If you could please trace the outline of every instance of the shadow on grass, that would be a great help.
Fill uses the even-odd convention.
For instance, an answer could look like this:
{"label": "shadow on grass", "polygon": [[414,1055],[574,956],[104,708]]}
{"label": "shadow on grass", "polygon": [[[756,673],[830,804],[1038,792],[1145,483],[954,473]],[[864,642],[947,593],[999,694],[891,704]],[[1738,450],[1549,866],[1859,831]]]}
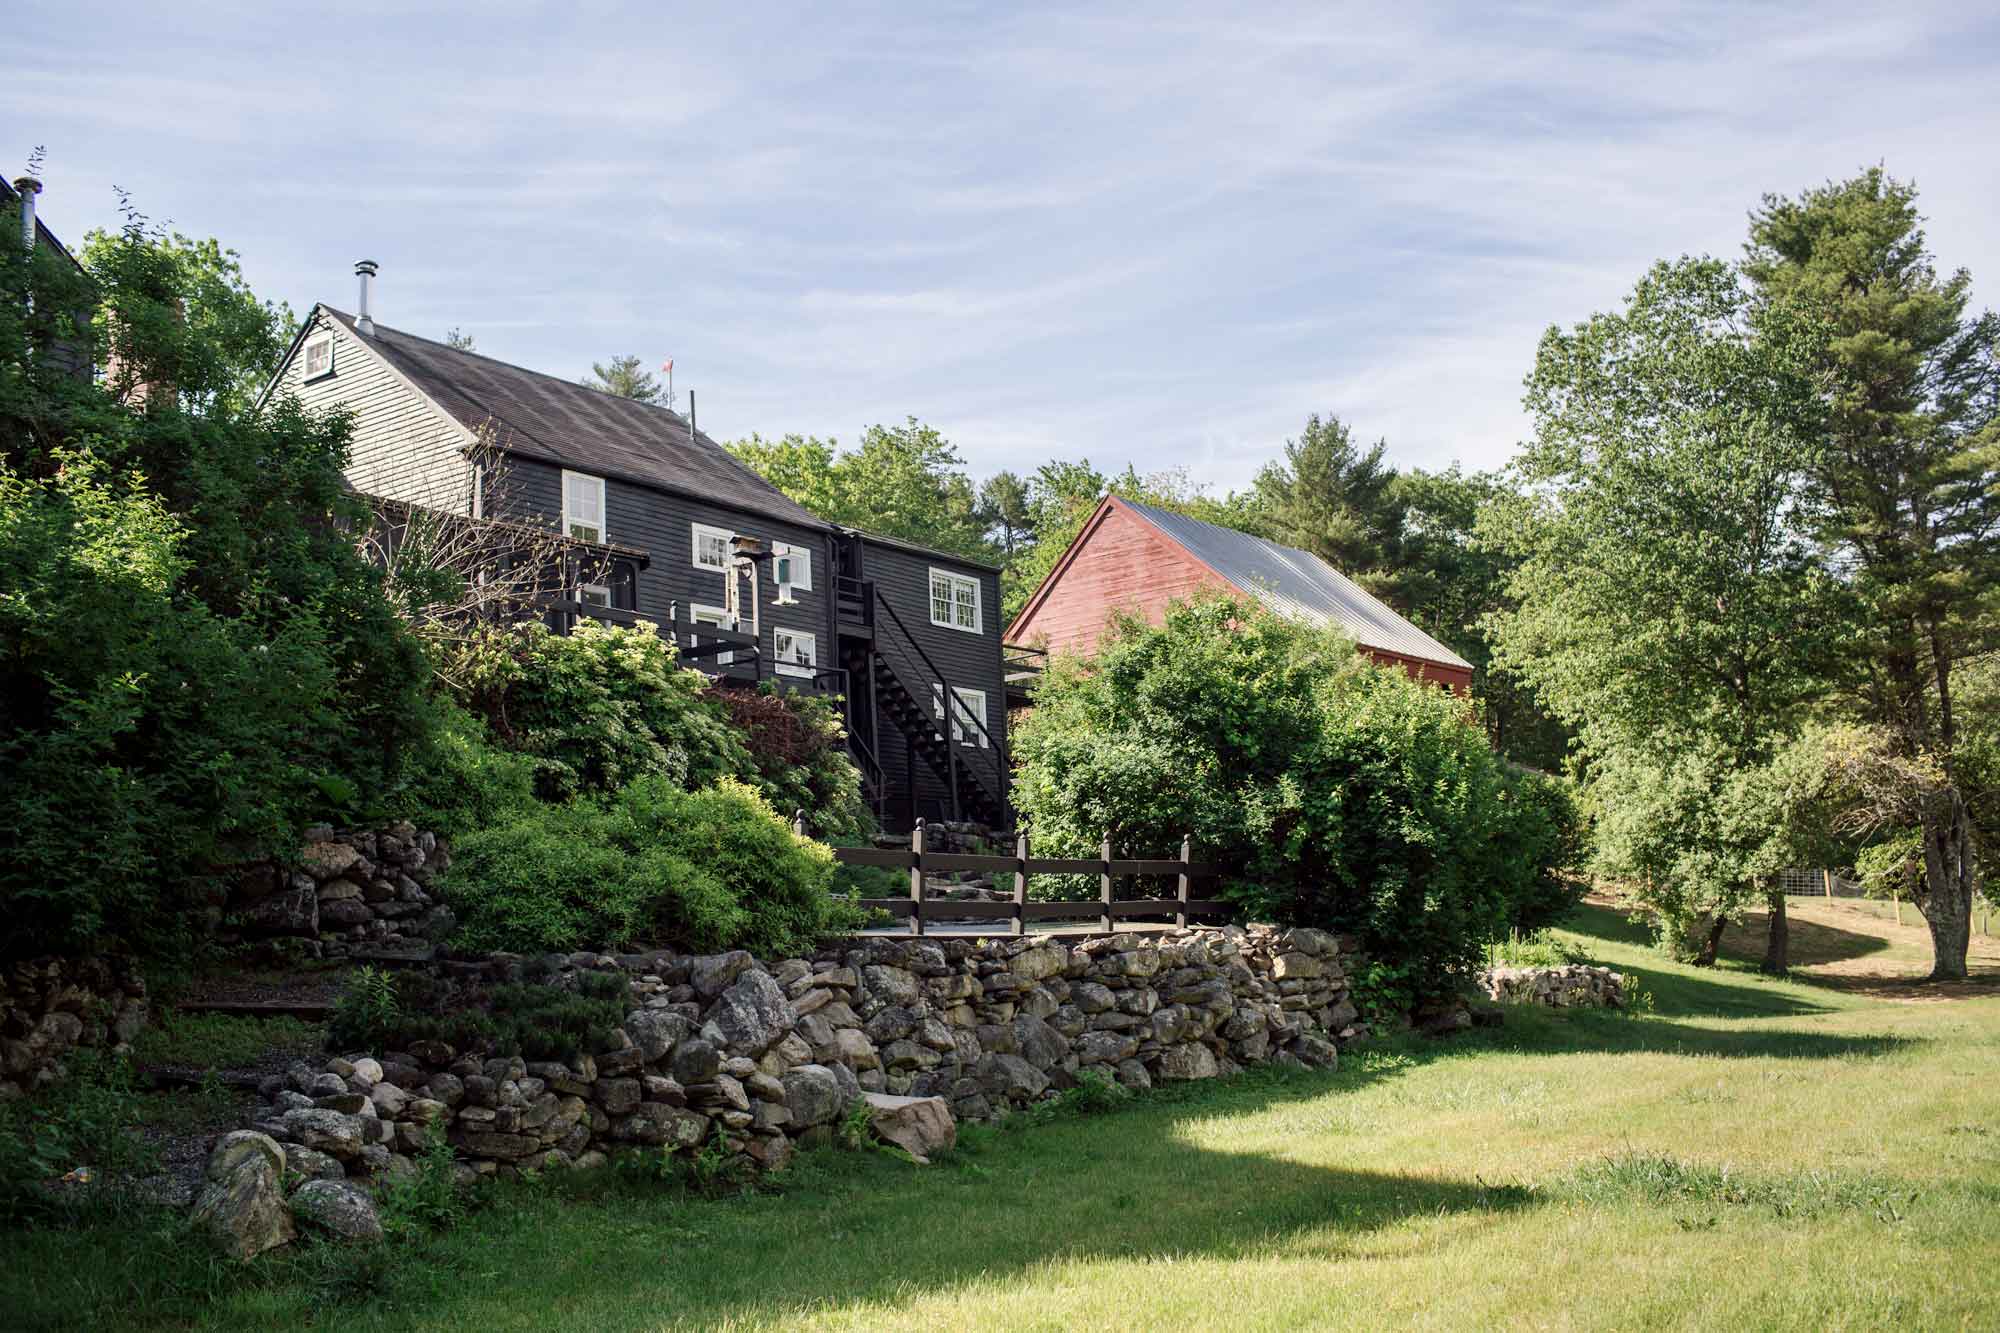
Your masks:
{"label": "shadow on grass", "polygon": [[195,1259],[184,1237],[156,1228],[3,1238],[19,1263],[0,1301],[15,1308],[10,1327],[108,1327],[162,1323],[262,1329],[333,1320],[350,1333],[377,1327],[632,1328],[782,1321],[793,1311],[895,1307],[912,1294],[986,1282],[1002,1286],[1048,1263],[1240,1258],[1270,1250],[1333,1262],[1363,1246],[1367,1235],[1417,1217],[1471,1216],[1495,1219],[1538,1204],[1538,1195],[1520,1185],[1305,1164],[1279,1155],[1201,1147],[1201,1122],[1251,1119],[1261,1112],[1391,1081],[1425,1065],[1501,1053],[1660,1052],[1693,1056],[1812,1058],[1885,1055],[1912,1043],[1888,1037],[1708,1029],[1664,1019],[1519,1007],[1505,1025],[1440,1042],[1404,1040],[1349,1054],[1334,1072],[1258,1068],[1227,1083],[1173,1084],[1112,1113],[968,1130],[964,1149],[922,1172],[880,1155],[826,1154],[804,1159],[783,1194],[714,1201],[607,1172],[505,1188],[494,1205],[441,1237],[362,1253],[317,1246],[273,1255],[233,1277]]}

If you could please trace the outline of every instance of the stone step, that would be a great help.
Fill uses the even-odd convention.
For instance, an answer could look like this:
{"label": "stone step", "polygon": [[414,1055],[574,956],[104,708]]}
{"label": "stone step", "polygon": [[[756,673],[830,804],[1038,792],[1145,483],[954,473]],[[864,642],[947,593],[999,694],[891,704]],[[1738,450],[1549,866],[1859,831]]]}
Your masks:
{"label": "stone step", "polygon": [[336,1003],[327,1000],[184,1000],[174,1006],[178,1012],[193,1014],[219,1014],[249,1017],[293,1017],[310,1020],[324,1020],[332,1014]]}

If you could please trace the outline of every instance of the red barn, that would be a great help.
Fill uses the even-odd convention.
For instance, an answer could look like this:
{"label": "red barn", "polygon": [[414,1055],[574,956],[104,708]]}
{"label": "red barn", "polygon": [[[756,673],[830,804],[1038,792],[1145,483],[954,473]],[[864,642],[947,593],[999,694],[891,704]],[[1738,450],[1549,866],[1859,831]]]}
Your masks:
{"label": "red barn", "polygon": [[1334,627],[1351,637],[1366,656],[1463,693],[1470,689],[1472,665],[1351,581],[1317,555],[1117,496],[1105,498],[1011,624],[1005,637],[1009,643],[1044,646],[1052,651],[1093,652],[1114,610],[1135,612],[1158,624],[1168,604],[1210,587],[1256,599],[1275,612],[1310,623]]}

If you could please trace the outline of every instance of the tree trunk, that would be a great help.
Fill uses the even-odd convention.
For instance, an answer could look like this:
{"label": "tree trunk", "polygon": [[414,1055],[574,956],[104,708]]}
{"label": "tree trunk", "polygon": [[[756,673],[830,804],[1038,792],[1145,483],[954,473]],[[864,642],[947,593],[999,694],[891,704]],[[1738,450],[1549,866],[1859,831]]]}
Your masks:
{"label": "tree trunk", "polygon": [[1769,917],[1766,951],[1759,970],[1768,975],[1783,976],[1788,973],[1788,923],[1786,902],[1783,892],[1774,892],[1768,896]]}
{"label": "tree trunk", "polygon": [[1954,790],[1938,826],[1924,828],[1925,901],[1920,905],[1933,940],[1934,963],[1930,981],[1966,980],[1974,880],[1969,816],[1960,793]]}
{"label": "tree trunk", "polygon": [[1717,915],[1712,920],[1709,932],[1694,961],[1696,966],[1711,967],[1715,965],[1720,941],[1728,922],[1725,915]]}

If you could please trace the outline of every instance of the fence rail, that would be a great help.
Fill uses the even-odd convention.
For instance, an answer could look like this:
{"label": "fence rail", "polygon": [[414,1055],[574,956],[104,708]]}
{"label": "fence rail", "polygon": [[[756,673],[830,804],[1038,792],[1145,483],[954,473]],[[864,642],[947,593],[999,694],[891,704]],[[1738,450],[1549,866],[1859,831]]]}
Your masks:
{"label": "fence rail", "polygon": [[[1032,856],[1028,834],[1018,835],[1014,855],[984,855],[926,850],[926,825],[920,819],[912,831],[910,849],[833,848],[835,859],[842,864],[906,871],[909,877],[908,897],[862,899],[859,906],[906,920],[911,935],[924,935],[926,922],[953,920],[1005,922],[1008,933],[1022,936],[1032,922],[1094,922],[1100,932],[1111,933],[1118,922],[1151,917],[1160,918],[1159,925],[1185,926],[1192,920],[1226,915],[1230,904],[1210,896],[1195,897],[1197,884],[1210,893],[1223,871],[1218,864],[1194,860],[1192,840],[1184,837],[1178,857],[1118,857],[1108,836],[1096,858]],[[946,873],[990,874],[997,884],[1012,876],[1012,898],[1000,901],[971,901],[932,895],[926,877]],[[1032,875],[1090,874],[1099,878],[1099,896],[1093,900],[1042,902],[1027,899],[1027,885]],[[1172,896],[1117,897],[1120,883],[1141,877],[1173,877]],[[801,811],[794,825],[803,836],[806,822]]]}
{"label": "fence rail", "polygon": [[1778,872],[1779,889],[1783,893],[1796,896],[1845,897],[1859,898],[1867,896],[1866,890],[1858,882],[1844,877],[1837,871],[1825,868],[1790,868]]}

